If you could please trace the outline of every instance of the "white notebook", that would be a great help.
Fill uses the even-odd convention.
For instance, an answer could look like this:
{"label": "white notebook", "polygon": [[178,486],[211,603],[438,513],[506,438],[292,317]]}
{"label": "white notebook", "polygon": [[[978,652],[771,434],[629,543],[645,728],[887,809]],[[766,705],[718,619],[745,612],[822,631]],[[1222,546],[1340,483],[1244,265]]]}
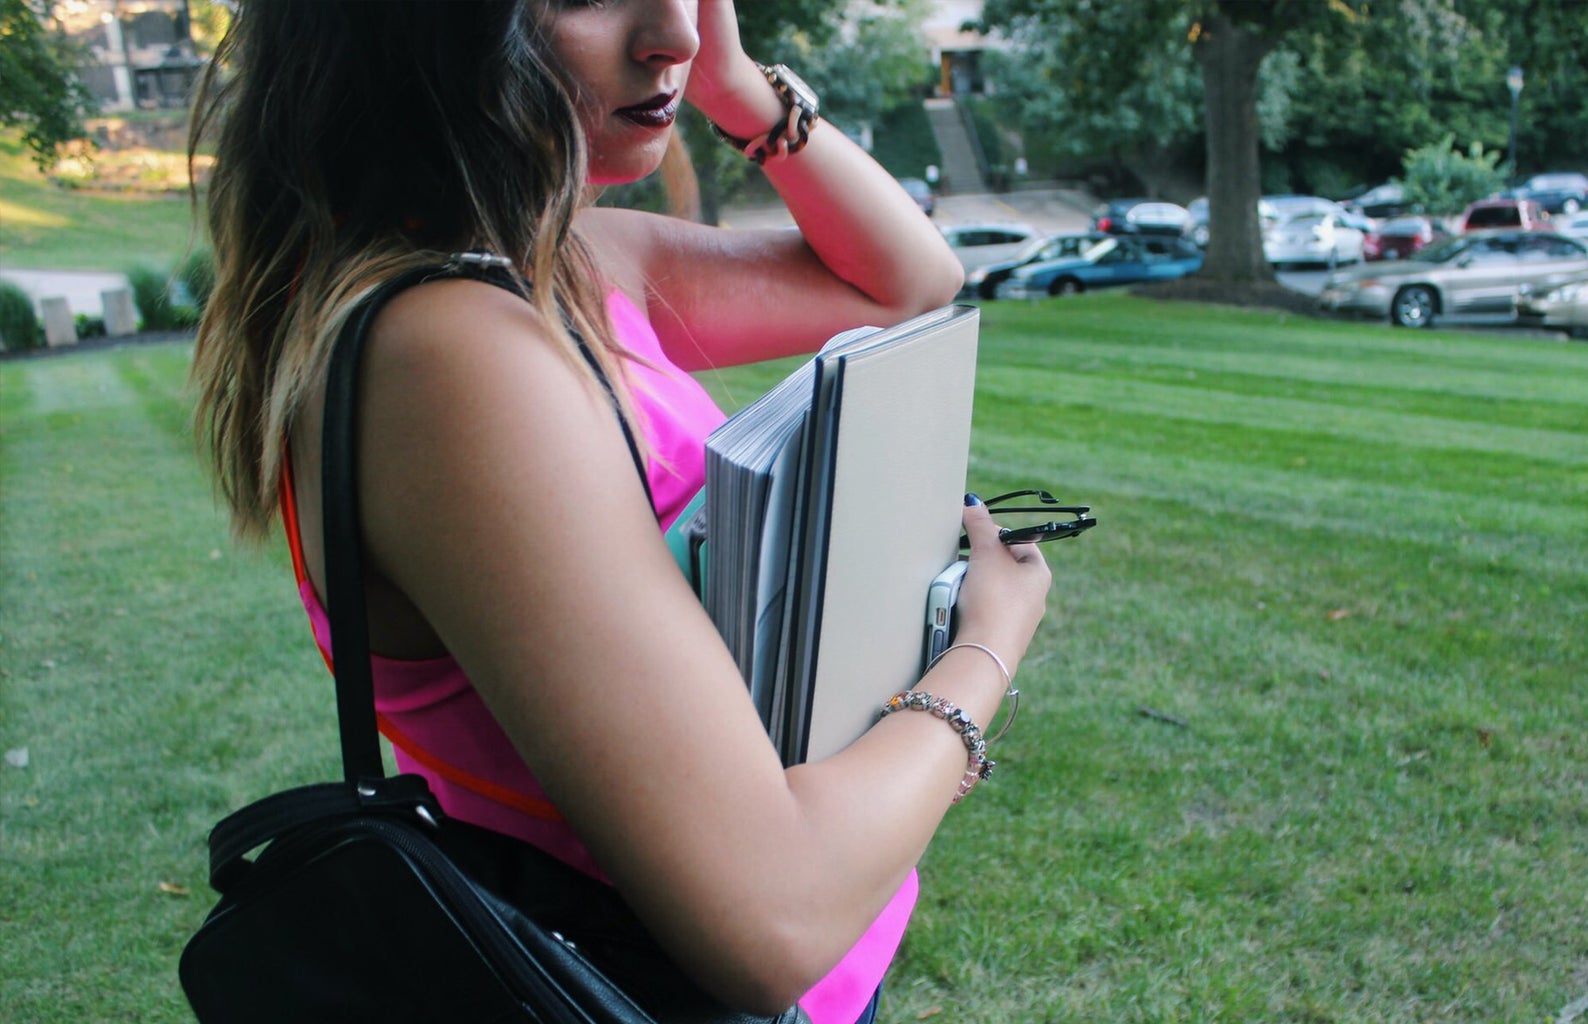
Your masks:
{"label": "white notebook", "polygon": [[884,700],[918,680],[922,667],[925,598],[932,579],[956,558],[970,437],[979,310],[952,305],[885,330],[867,329],[841,334],[776,388],[732,417],[707,442],[706,546],[704,601],[737,660],[770,734],[787,764],[819,759],[841,750],[872,725]]}

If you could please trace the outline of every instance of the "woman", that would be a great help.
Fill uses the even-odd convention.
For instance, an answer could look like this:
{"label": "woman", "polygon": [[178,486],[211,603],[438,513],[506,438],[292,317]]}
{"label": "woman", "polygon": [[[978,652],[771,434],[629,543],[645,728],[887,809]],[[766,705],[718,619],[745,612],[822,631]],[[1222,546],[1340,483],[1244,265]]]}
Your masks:
{"label": "woman", "polygon": [[[329,341],[358,298],[401,271],[465,250],[491,251],[520,269],[533,301],[478,280],[435,280],[399,294],[375,320],[364,362],[358,445],[377,709],[403,769],[427,775],[450,814],[530,841],[617,886],[666,950],[707,990],[732,1005],[773,1013],[797,999],[819,1024],[864,1020],[914,899],[914,866],[949,805],[968,784],[966,743],[932,714],[891,714],[840,755],[785,770],[768,740],[732,660],[659,535],[703,480],[701,441],[722,416],[684,372],[804,352],[846,327],[893,323],[950,301],[961,281],[958,261],[906,194],[841,133],[811,118],[786,72],[761,68],[741,50],[731,0],[514,0],[348,4],[317,0],[249,0],[222,52],[234,76],[213,91],[194,138],[220,123],[209,210],[219,278],[196,348],[199,414],[240,532],[263,534],[282,502],[301,547],[302,596],[325,641],[319,486],[320,407]],[[1042,615],[1049,571],[1033,545],[1003,546],[984,508],[969,497],[964,519],[973,543],[958,640],[919,686],[990,722]],[[755,157],[801,230],[731,232],[584,202],[591,188],[639,179],[658,168],[682,98]],[[617,415],[636,427],[656,505],[649,505]],[[615,407],[572,335],[580,335],[619,398]]]}

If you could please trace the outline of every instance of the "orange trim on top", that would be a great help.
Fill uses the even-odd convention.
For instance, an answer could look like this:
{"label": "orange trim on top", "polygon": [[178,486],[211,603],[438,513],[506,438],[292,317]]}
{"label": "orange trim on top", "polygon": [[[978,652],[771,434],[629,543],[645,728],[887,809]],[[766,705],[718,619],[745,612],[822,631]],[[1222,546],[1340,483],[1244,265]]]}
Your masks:
{"label": "orange trim on top", "polygon": [[415,743],[400,730],[384,714],[376,713],[377,728],[395,747],[442,778],[470,792],[536,818],[553,822],[561,822],[565,819],[551,802],[531,796],[466,771],[439,759]]}
{"label": "orange trim on top", "polygon": [[[535,818],[552,822],[562,822],[564,818],[551,802],[530,796],[459,768],[442,760],[420,746],[399,729],[384,714],[376,713],[377,729],[392,745],[441,778],[477,795]],[[296,580],[301,588],[308,579],[302,546],[289,456],[283,460],[279,504]],[[335,671],[331,654],[316,639],[315,645],[333,676]]]}
{"label": "orange trim on top", "polygon": [[279,505],[296,580],[301,585],[307,578],[295,499],[295,491],[292,473],[290,452],[284,442],[281,477],[279,489]]}

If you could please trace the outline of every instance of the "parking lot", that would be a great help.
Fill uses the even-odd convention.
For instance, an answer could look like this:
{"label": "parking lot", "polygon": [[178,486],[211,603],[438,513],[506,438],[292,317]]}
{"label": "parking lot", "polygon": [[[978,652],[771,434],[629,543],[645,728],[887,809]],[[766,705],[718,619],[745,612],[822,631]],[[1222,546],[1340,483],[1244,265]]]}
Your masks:
{"label": "parking lot", "polygon": [[[1084,191],[1060,187],[1005,192],[939,196],[933,218],[941,225],[976,223],[1015,223],[1027,225],[1041,235],[1088,231],[1097,199]],[[786,210],[780,205],[729,210],[723,213],[722,224],[732,227],[757,227],[786,226],[792,223]],[[1280,283],[1304,294],[1318,295],[1327,276],[1327,269],[1285,271],[1278,275]]]}

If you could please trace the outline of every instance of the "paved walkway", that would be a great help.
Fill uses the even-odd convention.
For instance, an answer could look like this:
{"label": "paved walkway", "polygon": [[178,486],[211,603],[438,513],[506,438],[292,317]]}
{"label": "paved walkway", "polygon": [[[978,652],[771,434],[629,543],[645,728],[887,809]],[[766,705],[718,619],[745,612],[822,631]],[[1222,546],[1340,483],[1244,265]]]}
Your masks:
{"label": "paved walkway", "polygon": [[97,318],[103,316],[102,291],[129,288],[127,276],[122,273],[0,269],[0,278],[18,285],[32,297],[36,307],[42,298],[66,297],[71,312]]}
{"label": "paved walkway", "polygon": [[[1095,201],[1086,193],[1073,189],[1054,186],[1006,192],[939,196],[934,217],[939,224],[990,223],[1015,223],[1026,224],[1041,234],[1087,230]],[[724,226],[746,228],[791,226],[793,220],[780,204],[725,210],[720,219]]]}

